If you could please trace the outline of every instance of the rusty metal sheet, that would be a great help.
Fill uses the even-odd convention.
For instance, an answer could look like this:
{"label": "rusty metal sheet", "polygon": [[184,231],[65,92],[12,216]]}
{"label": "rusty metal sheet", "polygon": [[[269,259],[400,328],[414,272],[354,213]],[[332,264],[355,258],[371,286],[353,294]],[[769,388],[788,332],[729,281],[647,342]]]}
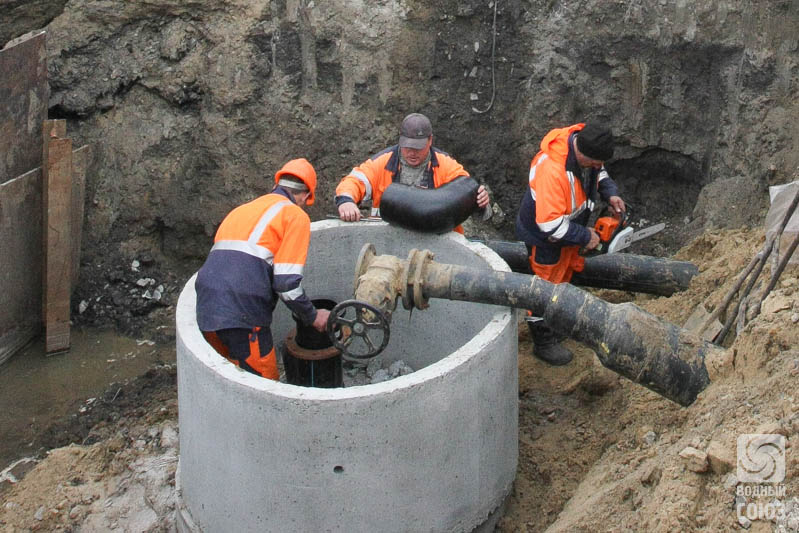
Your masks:
{"label": "rusty metal sheet", "polygon": [[41,166],[42,158],[42,125],[47,116],[49,93],[47,78],[46,47],[46,33],[40,32],[36,34],[29,34],[9,43],[0,53],[0,184],[4,183]]}

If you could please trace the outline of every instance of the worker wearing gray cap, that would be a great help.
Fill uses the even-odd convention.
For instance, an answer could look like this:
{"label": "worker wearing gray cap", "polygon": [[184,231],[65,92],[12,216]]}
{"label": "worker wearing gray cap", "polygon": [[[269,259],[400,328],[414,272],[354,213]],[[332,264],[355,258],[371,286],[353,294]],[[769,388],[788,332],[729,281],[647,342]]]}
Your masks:
{"label": "worker wearing gray cap", "polygon": [[[358,221],[361,217],[359,203],[371,200],[372,207],[371,216],[379,216],[380,199],[386,188],[393,183],[397,183],[424,188],[437,188],[459,177],[469,176],[468,172],[452,157],[432,145],[433,137],[431,122],[426,116],[419,113],[413,113],[405,117],[401,126],[398,144],[382,150],[355,168],[343,178],[337,187],[335,200],[340,219],[346,221]],[[485,208],[489,203],[489,194],[481,184],[477,191],[476,202],[479,208]],[[463,233],[463,229],[459,226],[454,230]]]}

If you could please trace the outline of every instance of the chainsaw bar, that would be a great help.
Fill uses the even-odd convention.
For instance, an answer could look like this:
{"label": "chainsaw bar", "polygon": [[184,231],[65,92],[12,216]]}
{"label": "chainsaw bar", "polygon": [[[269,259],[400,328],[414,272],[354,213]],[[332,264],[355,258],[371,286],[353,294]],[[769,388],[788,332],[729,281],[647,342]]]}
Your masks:
{"label": "chainsaw bar", "polygon": [[646,238],[657,233],[661,231],[665,228],[665,223],[661,223],[645,228],[633,233],[631,240],[631,242],[635,242],[641,239]]}
{"label": "chainsaw bar", "polygon": [[635,231],[630,227],[625,228],[616,235],[608,247],[607,253],[612,253],[617,252],[628,247],[633,243],[637,241],[651,236],[661,231],[665,228],[665,223],[661,223],[636,231]]}
{"label": "chainsaw bar", "polygon": [[[380,217],[367,216],[362,216],[360,220],[357,222],[383,222],[383,219]],[[332,215],[326,215],[326,219],[337,220],[341,219],[338,215],[334,215],[330,214]]]}

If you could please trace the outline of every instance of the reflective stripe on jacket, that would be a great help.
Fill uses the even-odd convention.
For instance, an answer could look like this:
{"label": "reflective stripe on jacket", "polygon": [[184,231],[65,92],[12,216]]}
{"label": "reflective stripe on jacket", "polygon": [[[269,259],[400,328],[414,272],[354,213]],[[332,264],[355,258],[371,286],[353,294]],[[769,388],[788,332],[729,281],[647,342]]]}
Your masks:
{"label": "reflective stripe on jacket", "polygon": [[[379,216],[380,200],[384,191],[391,183],[399,180],[400,158],[400,151],[399,146],[395,145],[376,154],[359,166],[355,167],[350,173],[342,179],[336,189],[336,205],[351,201],[357,204],[371,200],[372,204],[371,216]],[[429,188],[437,188],[461,176],[469,176],[468,172],[453,158],[446,153],[432,146],[430,156],[422,186]]]}
{"label": "reflective stripe on jacket", "polygon": [[306,324],[312,323],[317,312],[301,285],[310,237],[310,220],[307,214],[290,200],[290,194],[279,186],[272,192],[236,208],[224,219],[217,232],[214,245],[205,263],[199,271],[196,283],[198,324],[202,332],[233,328],[251,328],[271,325],[273,310],[276,304],[275,294]]}

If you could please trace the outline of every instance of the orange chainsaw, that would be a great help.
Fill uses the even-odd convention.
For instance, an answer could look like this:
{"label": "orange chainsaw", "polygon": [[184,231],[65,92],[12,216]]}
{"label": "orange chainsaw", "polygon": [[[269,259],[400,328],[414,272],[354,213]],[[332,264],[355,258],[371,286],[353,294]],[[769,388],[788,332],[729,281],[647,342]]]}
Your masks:
{"label": "orange chainsaw", "polygon": [[587,251],[583,249],[580,255],[595,255],[605,253],[613,253],[618,252],[628,247],[633,243],[637,241],[655,234],[661,231],[665,228],[665,223],[658,224],[636,231],[628,225],[628,215],[623,212],[608,216],[599,217],[596,222],[594,228],[600,239],[600,243],[595,249]]}

